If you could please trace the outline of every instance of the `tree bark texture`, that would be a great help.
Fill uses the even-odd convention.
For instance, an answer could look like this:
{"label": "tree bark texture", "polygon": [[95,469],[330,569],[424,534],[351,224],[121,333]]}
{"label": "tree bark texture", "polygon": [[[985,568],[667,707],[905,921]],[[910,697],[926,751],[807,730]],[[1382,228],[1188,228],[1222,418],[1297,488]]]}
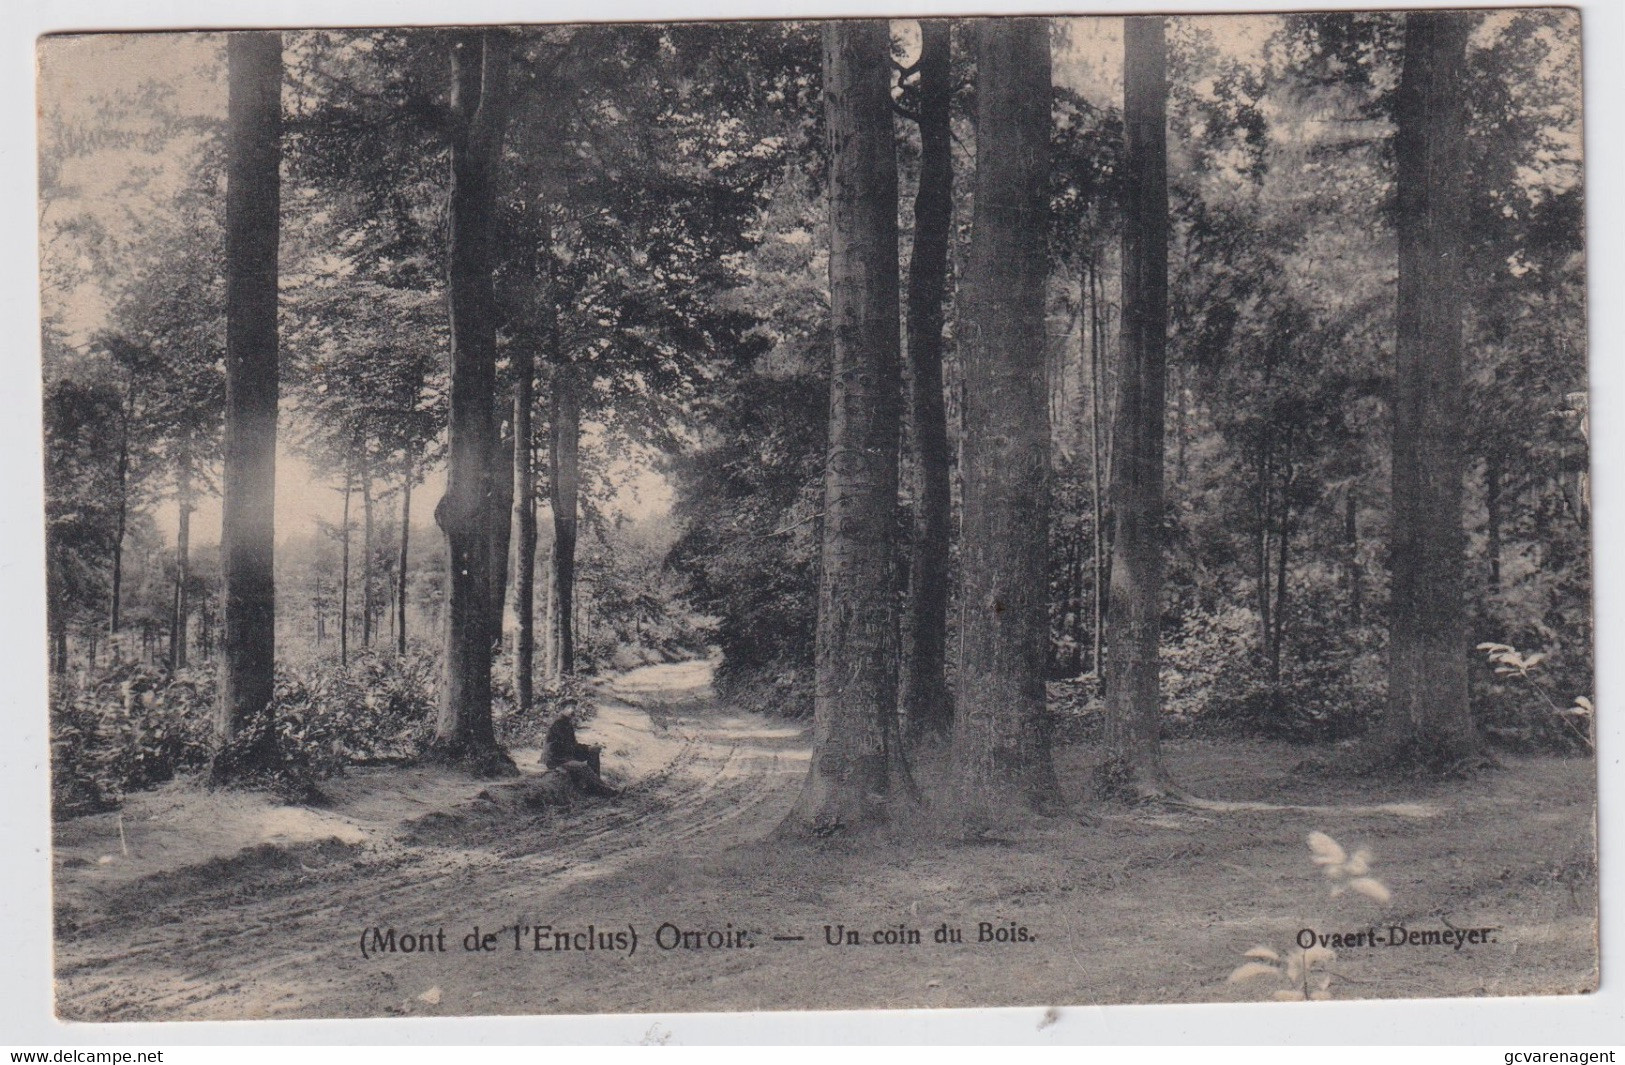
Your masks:
{"label": "tree bark texture", "polygon": [[824,835],[869,824],[883,817],[897,763],[897,606],[893,596],[894,544],[901,424],[897,174],[890,97],[889,25],[884,20],[844,20],[824,26],[824,93],[830,161],[830,287],[832,311],[833,358],[815,655],[815,722],[811,765],[799,798],[784,824],[785,832]]}
{"label": "tree bark texture", "polygon": [[1104,792],[1137,797],[1166,791],[1168,779],[1162,762],[1159,737],[1161,710],[1159,672],[1164,486],[1168,218],[1166,164],[1166,43],[1162,17],[1126,18],[1124,29],[1125,198],[1122,244],[1122,319],[1119,387],[1111,445],[1110,490],[1114,524],[1106,639],[1106,760],[1099,783]]}
{"label": "tree bark texture", "polygon": [[1488,558],[1488,587],[1492,594],[1499,592],[1501,587],[1501,475],[1502,461],[1500,455],[1492,452],[1486,460],[1485,476],[1486,524],[1486,550]]}
{"label": "tree bark texture", "polygon": [[515,441],[510,432],[501,436],[492,459],[491,491],[488,501],[488,516],[491,527],[490,539],[491,557],[492,617],[490,630],[494,654],[499,654],[502,647],[512,542],[514,483],[511,474],[514,465]]}
{"label": "tree bark texture", "polygon": [[182,669],[187,667],[187,637],[189,607],[187,593],[189,570],[189,549],[191,516],[193,509],[193,492],[189,459],[183,457],[178,472],[177,496],[178,516],[175,589],[171,632],[170,661],[173,669]]}
{"label": "tree bark texture", "polygon": [[446,536],[448,552],[444,674],[435,740],[436,755],[482,774],[513,772],[512,763],[495,741],[491,701],[492,658],[491,605],[493,597],[489,506],[496,449],[495,398],[495,327],[493,287],[495,179],[508,110],[507,40],[499,30],[460,32],[452,56],[451,176],[448,252],[448,280],[451,341],[448,484],[436,510],[436,520]]}
{"label": "tree bark texture", "polygon": [[550,432],[551,504],[554,522],[554,562],[553,566],[557,676],[574,674],[574,587],[579,505],[579,451],[580,419],[579,384],[575,370],[569,363],[559,363],[552,376]]}
{"label": "tree bark texture", "polygon": [[353,475],[346,471],[341,518],[340,610],[340,665],[347,664],[350,611],[351,526],[350,518]]}
{"label": "tree bark texture", "polygon": [[1447,769],[1475,752],[1476,739],[1468,701],[1468,660],[1463,601],[1465,540],[1462,513],[1464,394],[1462,362],[1464,217],[1461,181],[1465,158],[1465,110],[1462,87],[1472,15],[1439,11],[1406,15],[1404,60],[1395,103],[1399,259],[1393,423],[1389,701],[1379,741],[1388,761],[1436,770]]}
{"label": "tree bark texture", "polygon": [[537,538],[537,523],[535,507],[535,480],[532,459],[532,412],[534,401],[534,356],[529,344],[520,343],[515,348],[512,361],[515,376],[513,422],[513,503],[516,549],[514,588],[517,623],[514,663],[514,687],[517,713],[528,714],[533,704],[535,636],[535,558]]}
{"label": "tree bark texture", "polygon": [[362,646],[369,649],[372,645],[374,636],[373,628],[376,610],[373,567],[374,559],[374,504],[370,458],[363,452],[364,467],[361,480],[363,513],[363,546],[361,564],[362,596]]}
{"label": "tree bark texture", "polygon": [[943,332],[949,244],[953,214],[950,109],[952,87],[950,66],[951,22],[922,19],[919,86],[920,178],[914,209],[914,234],[908,285],[908,345],[912,448],[916,461],[916,509],[910,546],[908,597],[904,618],[900,706],[912,736],[948,737],[953,721],[945,670],[951,517],[950,457],[943,386]]}
{"label": "tree bark texture", "polygon": [[1095,253],[1091,247],[1087,265],[1087,282],[1089,294],[1089,339],[1091,482],[1091,565],[1092,591],[1090,672],[1098,678],[1103,676],[1104,618],[1106,599],[1106,565],[1105,449],[1103,439],[1105,375],[1102,365],[1102,320]]}
{"label": "tree bark texture", "polygon": [[961,640],[953,750],[954,800],[965,827],[999,819],[1015,804],[1042,810],[1060,799],[1052,763],[1044,681],[1049,649],[1048,559],[1049,445],[1045,319],[1047,192],[1051,82],[1048,21],[1042,19],[996,19],[977,23],[977,143],[971,246],[959,322],[964,380],[960,618]]}
{"label": "tree bark texture", "polygon": [[398,655],[405,656],[407,652],[407,629],[408,569],[411,516],[411,501],[415,469],[415,460],[409,455],[404,462],[402,474],[402,488],[401,521],[398,558],[396,604],[396,650]]}
{"label": "tree bark texture", "polygon": [[[265,723],[273,693],[275,628],[274,561],[274,502],[278,389],[278,334],[277,330],[282,48],[280,33],[241,32],[228,36],[226,279],[227,330],[221,559],[223,578],[223,640],[222,695],[217,722],[217,752],[211,774],[218,783],[275,765],[274,733]],[[244,734],[252,738],[246,745],[234,746]]]}
{"label": "tree bark texture", "polygon": [[119,652],[119,632],[121,625],[121,611],[123,548],[128,518],[128,480],[131,425],[133,418],[137,387],[132,381],[127,390],[122,411],[119,451],[116,468],[117,501],[111,572],[109,623],[110,644],[116,657]]}

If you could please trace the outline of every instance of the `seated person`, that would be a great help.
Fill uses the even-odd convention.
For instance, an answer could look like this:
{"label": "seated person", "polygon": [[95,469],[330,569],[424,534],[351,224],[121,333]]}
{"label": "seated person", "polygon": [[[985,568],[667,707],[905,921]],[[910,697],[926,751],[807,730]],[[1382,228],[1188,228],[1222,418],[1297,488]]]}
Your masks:
{"label": "seated person", "polygon": [[547,733],[544,745],[544,763],[548,769],[562,769],[580,789],[590,794],[610,796],[618,795],[619,791],[600,779],[602,746],[580,743],[576,733],[578,706],[576,700],[568,698]]}

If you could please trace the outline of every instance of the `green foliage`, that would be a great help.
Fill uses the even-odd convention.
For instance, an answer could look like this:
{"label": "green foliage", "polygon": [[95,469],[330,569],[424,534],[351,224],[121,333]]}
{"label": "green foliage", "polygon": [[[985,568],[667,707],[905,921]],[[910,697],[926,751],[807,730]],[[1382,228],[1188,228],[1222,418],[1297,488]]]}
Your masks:
{"label": "green foliage", "polygon": [[[213,670],[169,672],[140,664],[121,664],[92,679],[63,678],[52,691],[53,807],[59,817],[117,808],[123,796],[208,767],[214,754],[216,683]],[[252,760],[252,752],[273,751],[272,763],[253,781],[304,799],[316,783],[358,762],[415,760],[433,735],[438,659],[420,650],[405,657],[363,652],[343,668],[329,661],[278,670],[271,706],[255,725],[241,731],[221,757]]]}
{"label": "green foliage", "polygon": [[595,710],[592,683],[588,678],[578,675],[570,675],[553,678],[546,687],[538,686],[535,692],[532,710],[528,716],[518,715],[507,661],[503,659],[499,664],[493,679],[493,713],[498,742],[505,747],[540,746],[544,741],[548,727],[567,704],[576,707],[578,725],[590,720]]}
{"label": "green foliage", "polygon": [[58,677],[51,693],[52,800],[55,816],[65,817],[117,808],[126,792],[148,788],[172,779],[177,773],[199,770],[209,763],[213,732],[212,708],[217,696],[213,673],[205,671],[176,673],[132,663],[119,665],[94,678]]}
{"label": "green foliage", "polygon": [[[1552,680],[1546,673],[1549,656],[1544,651],[1524,655],[1508,644],[1486,642],[1476,646],[1485,656],[1496,678],[1480,701],[1481,716],[1489,719],[1486,731],[1497,742],[1517,747],[1594,751],[1595,706],[1587,695],[1575,695],[1566,706],[1551,695]],[[1531,704],[1524,696],[1533,694],[1539,702]]]}

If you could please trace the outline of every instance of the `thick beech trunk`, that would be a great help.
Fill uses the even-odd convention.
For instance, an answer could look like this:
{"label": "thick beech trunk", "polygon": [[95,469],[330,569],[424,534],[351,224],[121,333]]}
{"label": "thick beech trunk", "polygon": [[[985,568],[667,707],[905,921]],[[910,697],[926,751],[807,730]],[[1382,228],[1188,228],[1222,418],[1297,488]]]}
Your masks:
{"label": "thick beech trunk", "polygon": [[950,66],[951,22],[922,19],[919,76],[920,179],[914,207],[914,234],[908,286],[908,362],[910,371],[911,443],[916,462],[916,509],[910,547],[908,597],[904,617],[900,706],[912,736],[947,737],[953,721],[945,670],[950,544],[950,457],[943,386],[943,332],[949,244],[953,213],[950,108],[952,89]]}
{"label": "thick beech trunk", "polygon": [[1462,517],[1463,447],[1463,323],[1462,258],[1464,252],[1462,174],[1466,162],[1463,87],[1467,38],[1476,19],[1468,13],[1433,11],[1406,14],[1404,62],[1395,101],[1399,260],[1393,424],[1389,700],[1378,741],[1385,761],[1444,771],[1476,752],[1476,737],[1468,701],[1468,658],[1463,599],[1465,541]]}
{"label": "thick beech trunk", "polygon": [[1048,809],[1061,801],[1052,763],[1044,681],[1049,649],[1048,582],[1049,442],[1046,367],[1045,307],[1048,146],[1051,90],[1049,24],[1045,19],[998,19],[977,23],[977,142],[972,237],[959,329],[964,379],[960,624],[960,654],[953,750],[953,791],[957,815],[967,829],[998,819],[1014,806]]}
{"label": "thick beech trunk", "polygon": [[218,745],[211,776],[218,782],[272,768],[277,758],[273,731],[267,723],[274,682],[275,605],[274,586],[274,502],[278,390],[278,338],[277,329],[282,47],[280,33],[242,32],[228,35],[228,80],[226,246],[226,392],[221,553],[224,619],[222,692],[217,723]]}
{"label": "thick beech trunk", "polygon": [[847,20],[824,24],[824,92],[830,154],[830,286],[832,313],[833,359],[815,656],[815,716],[812,760],[801,794],[780,831],[822,835],[856,828],[882,818],[897,769],[897,607],[893,593],[894,545],[900,441],[900,349],[896,158],[889,92],[889,28],[884,20]]}
{"label": "thick beech trunk", "polygon": [[1110,489],[1115,526],[1107,619],[1105,744],[1107,757],[1098,782],[1104,794],[1135,798],[1162,793],[1170,785],[1161,757],[1159,663],[1162,547],[1168,220],[1166,170],[1166,53],[1163,18],[1156,16],[1125,19],[1125,203],[1122,244],[1123,316],[1119,388],[1112,440]]}
{"label": "thick beech trunk", "polygon": [[489,503],[496,449],[495,398],[495,326],[493,286],[495,179],[508,110],[507,39],[500,30],[459,32],[453,51],[451,106],[451,178],[447,259],[452,344],[447,489],[436,509],[436,520],[446,536],[448,564],[444,677],[434,743],[435,755],[481,774],[513,773],[513,763],[496,743],[491,707],[491,603],[496,591],[492,584]]}

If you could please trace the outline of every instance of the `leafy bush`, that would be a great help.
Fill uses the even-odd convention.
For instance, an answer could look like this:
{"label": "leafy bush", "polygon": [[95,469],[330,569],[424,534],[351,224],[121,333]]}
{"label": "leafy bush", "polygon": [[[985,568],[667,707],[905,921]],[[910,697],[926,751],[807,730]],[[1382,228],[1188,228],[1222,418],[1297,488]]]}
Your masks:
{"label": "leafy bush", "polygon": [[[214,757],[215,713],[218,697],[214,671],[169,671],[125,662],[92,680],[60,682],[52,692],[53,805],[59,817],[116,809],[125,794],[161,784],[181,773],[205,769]],[[241,729],[222,757],[254,762],[253,751],[274,751],[261,782],[297,794],[308,794],[315,781],[339,772],[345,765],[380,759],[414,759],[433,733],[437,660],[421,651],[401,658],[385,654],[362,654],[343,667],[328,661],[278,668],[271,704],[264,718]]]}
{"label": "leafy bush", "polygon": [[1210,613],[1195,613],[1187,617],[1182,633],[1164,643],[1162,675],[1166,704],[1176,720],[1187,720],[1218,729],[1308,742],[1344,739],[1361,734],[1381,715],[1386,685],[1383,657],[1384,634],[1380,627],[1350,625],[1345,619],[1308,612],[1295,619],[1276,680],[1258,644],[1259,620],[1249,608],[1229,607]]}
{"label": "leafy bush", "polygon": [[50,707],[53,808],[59,817],[116,809],[125,793],[167,782],[178,772],[200,769],[209,763],[214,727],[212,713],[217,699],[213,672],[170,671],[136,663],[120,663],[96,678],[57,678],[52,690]]}
{"label": "leafy bush", "polygon": [[713,684],[720,699],[738,709],[796,719],[811,718],[814,707],[814,679],[810,664],[778,662],[751,668],[738,668],[725,659],[716,672]]}
{"label": "leafy bush", "polygon": [[532,711],[527,715],[519,715],[512,686],[510,670],[499,670],[493,681],[493,708],[494,724],[498,741],[508,747],[541,744],[548,727],[566,701],[574,701],[578,707],[578,720],[584,722],[590,719],[593,708],[589,695],[591,690],[590,682],[579,676],[566,676],[553,679],[545,686],[538,684],[533,694]]}
{"label": "leafy bush", "polygon": [[1550,656],[1542,651],[1525,655],[1508,644],[1480,643],[1476,649],[1485,653],[1495,678],[1479,700],[1476,708],[1490,738],[1507,746],[1589,752],[1594,750],[1593,730],[1594,706],[1586,695],[1574,695],[1566,707],[1550,693],[1555,679],[1545,671]]}

